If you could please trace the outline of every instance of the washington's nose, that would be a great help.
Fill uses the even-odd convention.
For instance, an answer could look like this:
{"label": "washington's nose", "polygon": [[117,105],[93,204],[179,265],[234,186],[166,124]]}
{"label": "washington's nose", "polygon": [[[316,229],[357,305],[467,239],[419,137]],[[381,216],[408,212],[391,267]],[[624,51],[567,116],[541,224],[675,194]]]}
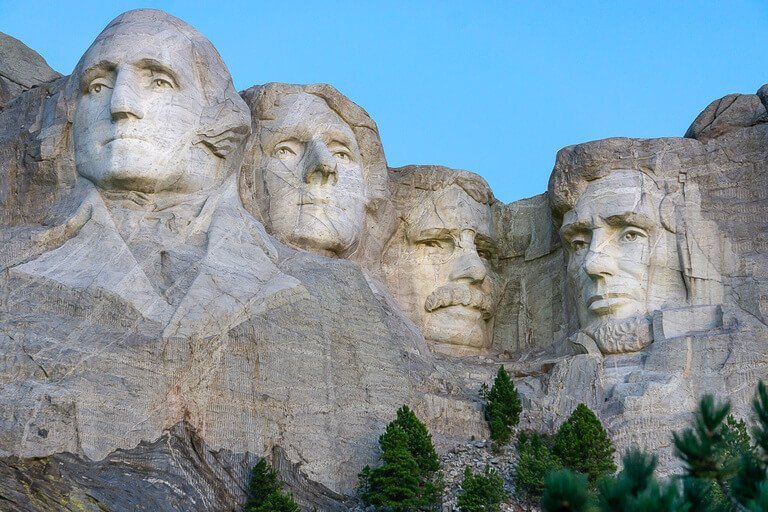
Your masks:
{"label": "washington's nose", "polygon": [[461,254],[456,261],[449,276],[450,281],[468,282],[473,284],[482,282],[485,278],[487,274],[487,270],[485,264],[478,253],[474,242],[464,242],[461,247],[457,247]]}
{"label": "washington's nose", "polygon": [[328,184],[328,183],[335,184],[337,179],[337,171],[336,162],[326,144],[321,141],[315,140],[311,140],[308,145],[304,170],[304,181],[307,183]]}
{"label": "washington's nose", "polygon": [[118,73],[112,94],[110,104],[111,115],[113,121],[130,118],[140,119],[144,117],[144,112],[141,99],[141,95],[137,89],[137,84],[130,73]]}

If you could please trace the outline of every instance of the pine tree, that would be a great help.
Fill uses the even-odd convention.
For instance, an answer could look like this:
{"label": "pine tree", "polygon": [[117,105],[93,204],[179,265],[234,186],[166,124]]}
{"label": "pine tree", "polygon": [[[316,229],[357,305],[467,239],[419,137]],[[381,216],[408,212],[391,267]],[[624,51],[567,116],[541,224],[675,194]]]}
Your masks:
{"label": "pine tree", "polygon": [[408,449],[416,461],[422,473],[436,472],[439,468],[439,459],[434,446],[431,435],[423,422],[422,423],[411,409],[404,405],[398,410],[396,419],[387,426],[387,429],[380,439],[380,443],[382,447],[387,443],[387,438],[390,434],[390,430],[396,427],[401,429],[406,433],[408,441]]}
{"label": "pine tree", "polygon": [[518,424],[522,406],[515,386],[503,365],[499,369],[493,385],[485,395],[486,401],[485,414],[489,424],[492,440],[499,445],[506,445],[510,440],[512,428]]}
{"label": "pine tree", "polygon": [[372,469],[367,468],[365,485],[366,489],[362,497],[365,503],[387,510],[398,512],[415,510],[423,503],[420,490],[419,466],[409,450],[408,445],[408,436],[402,428],[396,425],[389,425],[386,438],[382,435],[382,457],[383,463],[380,467]]}
{"label": "pine tree", "polygon": [[483,472],[475,475],[471,470],[469,466],[465,467],[464,476],[461,486],[462,490],[458,497],[457,502],[458,507],[461,512],[498,512],[500,504],[506,495],[503,488],[503,480],[497,471],[486,466]]}
{"label": "pine tree", "polygon": [[590,508],[590,498],[587,486],[587,478],[583,475],[571,471],[567,469],[563,469],[552,473],[548,475],[545,481],[545,491],[541,501],[542,510],[545,512],[587,512]]}
{"label": "pine tree", "polygon": [[544,485],[545,479],[549,473],[562,469],[562,463],[552,452],[547,439],[535,432],[530,436],[521,431],[518,436],[517,448],[518,454],[518,463],[515,470],[515,481],[517,488],[533,496],[541,496],[544,491]]}
{"label": "pine tree", "polygon": [[613,444],[599,419],[585,404],[579,404],[569,418],[561,426],[555,436],[553,451],[566,468],[586,475],[593,485],[602,475],[615,472],[617,468],[613,460],[614,449]]}
{"label": "pine tree", "polygon": [[291,495],[285,494],[282,490],[282,485],[278,478],[277,472],[262,458],[252,470],[251,477],[249,484],[249,498],[245,506],[245,512],[300,512],[299,507],[293,499]]}
{"label": "pine tree", "polygon": [[439,467],[439,460],[430,434],[426,427],[406,405],[397,410],[397,418],[389,424],[378,440],[382,451],[382,466],[375,468],[365,467],[360,474],[359,492],[365,504],[374,506],[379,510],[395,511],[430,510],[438,506],[441,500],[443,485]]}

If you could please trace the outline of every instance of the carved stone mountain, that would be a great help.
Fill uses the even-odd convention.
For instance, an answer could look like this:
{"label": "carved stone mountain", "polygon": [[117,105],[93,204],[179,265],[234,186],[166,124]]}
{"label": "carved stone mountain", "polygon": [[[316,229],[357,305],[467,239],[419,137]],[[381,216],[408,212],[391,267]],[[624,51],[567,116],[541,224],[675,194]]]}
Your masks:
{"label": "carved stone mountain", "polygon": [[0,77],[0,472],[0,500],[13,510],[127,510],[139,505],[155,510],[230,510],[243,501],[248,469],[261,457],[269,457],[305,509],[346,510],[354,506],[357,472],[378,458],[377,438],[403,403],[428,423],[440,451],[487,434],[479,392],[502,363],[510,370],[524,399],[523,425],[551,431],[582,401],[598,413],[621,451],[633,445],[659,451],[664,471],[673,471],[669,432],[685,424],[702,393],[731,398],[737,413],[746,414],[755,385],[768,374],[768,86],[753,95],[730,95],[709,105],[681,138],[600,140],[561,149],[545,194],[503,205],[476,173],[436,166],[389,168],[373,118],[330,85],[264,84],[236,93],[228,69],[211,42],[190,25],[159,10],[136,10],[120,15],[103,30],[68,77],[52,72],[38,55],[11,38],[0,38]]}

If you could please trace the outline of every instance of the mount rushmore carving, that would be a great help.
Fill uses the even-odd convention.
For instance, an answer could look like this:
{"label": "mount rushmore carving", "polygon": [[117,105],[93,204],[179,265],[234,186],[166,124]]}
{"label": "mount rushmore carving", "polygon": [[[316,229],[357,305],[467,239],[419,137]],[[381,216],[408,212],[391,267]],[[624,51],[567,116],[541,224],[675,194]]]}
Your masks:
{"label": "mount rushmore carving", "polygon": [[[290,470],[301,503],[342,510],[362,467],[376,458],[376,438],[401,404],[409,404],[427,421],[441,450],[473,435],[486,436],[478,391],[502,363],[511,371],[524,398],[523,424],[540,429],[554,429],[580,401],[597,410],[622,449],[637,444],[669,454],[666,432],[686,422],[698,397],[707,392],[728,393],[738,410],[745,411],[757,380],[768,377],[768,126],[763,93],[725,97],[705,109],[683,138],[601,140],[560,150],[545,195],[505,205],[496,199],[485,181],[472,172],[435,166],[388,168],[376,125],[369,115],[331,86],[269,83],[236,93],[228,69],[209,40],[185,22],[158,10],[135,10],[119,15],[96,39],[67,78],[48,72],[28,90],[7,90],[0,106],[0,231],[3,241],[0,313],[0,477],[6,493],[31,498],[7,476],[12,472],[45,481],[27,462],[40,457],[67,462],[72,474],[56,489],[63,496],[88,489],[116,507],[131,479],[96,485],[78,477],[115,462],[115,453],[150,461],[147,467],[204,494],[194,510],[217,510],[236,503],[245,487],[220,482],[245,471],[254,457],[269,456]],[[180,477],[158,440],[168,438],[205,453]],[[172,489],[145,491],[157,509],[171,509]]]}

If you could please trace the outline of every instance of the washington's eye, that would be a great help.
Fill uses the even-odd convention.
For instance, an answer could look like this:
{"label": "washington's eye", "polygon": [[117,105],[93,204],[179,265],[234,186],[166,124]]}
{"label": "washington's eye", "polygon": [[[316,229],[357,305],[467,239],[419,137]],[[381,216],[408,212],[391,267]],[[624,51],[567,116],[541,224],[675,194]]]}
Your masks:
{"label": "washington's eye", "polygon": [[173,84],[168,80],[161,78],[157,78],[153,79],[152,84],[155,88],[161,89],[166,88],[173,88]]}
{"label": "washington's eye", "polygon": [[90,83],[88,88],[88,92],[91,93],[97,94],[101,93],[104,89],[108,89],[109,86],[104,79],[96,79]]}

